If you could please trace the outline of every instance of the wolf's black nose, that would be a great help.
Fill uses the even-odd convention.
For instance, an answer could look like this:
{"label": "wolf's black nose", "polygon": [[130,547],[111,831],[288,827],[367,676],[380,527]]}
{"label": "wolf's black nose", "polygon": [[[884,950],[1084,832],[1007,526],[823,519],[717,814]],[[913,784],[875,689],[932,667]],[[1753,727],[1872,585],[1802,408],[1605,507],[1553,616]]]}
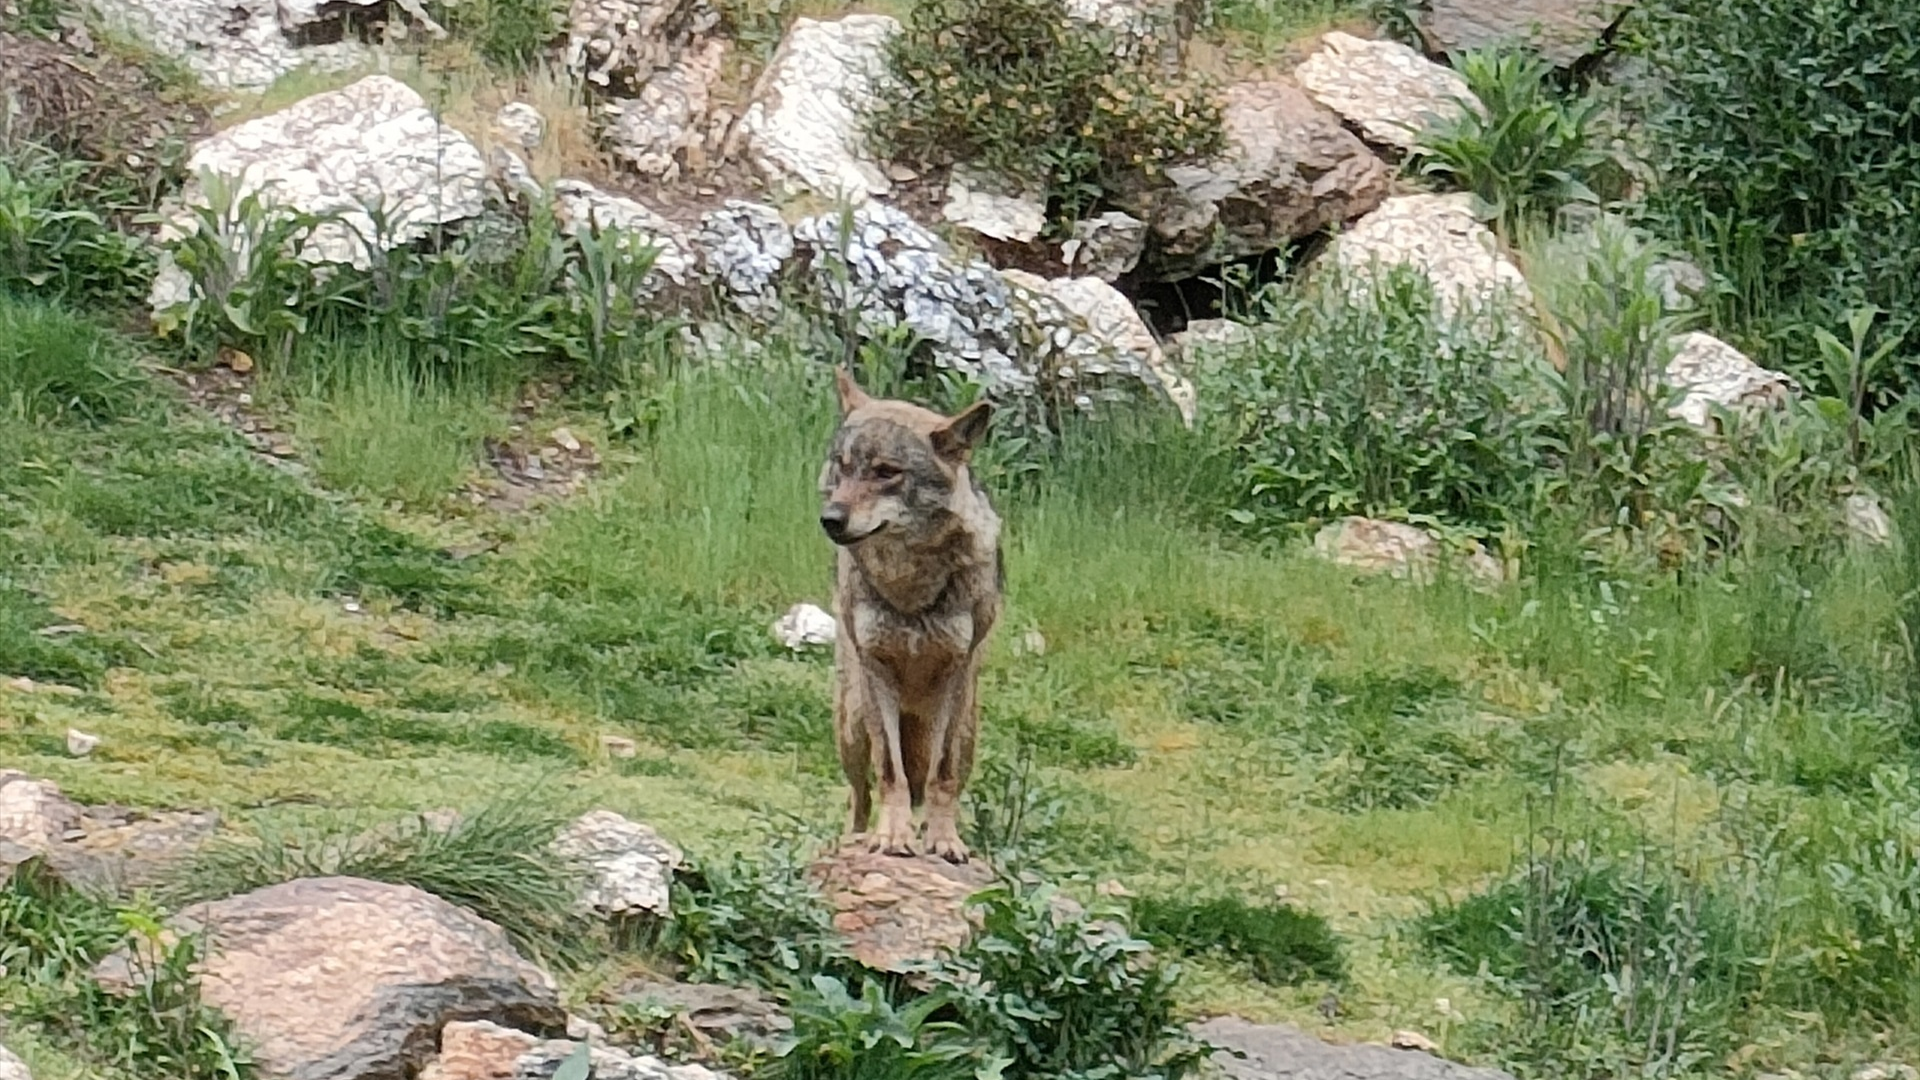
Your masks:
{"label": "wolf's black nose", "polygon": [[829,538],[838,541],[845,537],[849,519],[848,508],[837,504],[829,504],[820,513],[820,523]]}

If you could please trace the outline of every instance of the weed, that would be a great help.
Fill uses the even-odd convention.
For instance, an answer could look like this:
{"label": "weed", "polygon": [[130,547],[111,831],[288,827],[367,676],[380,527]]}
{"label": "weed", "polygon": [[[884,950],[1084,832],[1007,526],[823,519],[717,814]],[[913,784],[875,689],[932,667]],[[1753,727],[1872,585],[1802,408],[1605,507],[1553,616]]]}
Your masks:
{"label": "weed", "polygon": [[[201,1002],[195,973],[199,944],[191,937],[163,945],[157,913],[144,908],[118,908],[63,888],[30,862],[0,886],[0,1003],[17,1022],[35,1027],[72,1049],[89,1065],[114,1077],[166,1076],[189,1080],[236,1080],[253,1075],[252,1063],[225,1017]],[[94,979],[93,966],[116,948],[125,946],[132,962],[129,993],[110,992]]]}
{"label": "weed", "polygon": [[1198,1069],[1206,1053],[1174,1018],[1174,993],[1179,974],[1177,965],[1147,957],[1148,943],[1133,937],[1113,912],[1072,913],[1057,907],[1055,889],[1006,883],[994,886],[973,897],[981,911],[980,931],[939,969],[942,981],[951,991],[964,1024],[1007,1062],[1004,1072],[1012,1077],[1094,1077],[1119,1075],[1176,1079]]}
{"label": "weed", "polygon": [[121,304],[137,296],[138,282],[147,272],[151,256],[139,241],[115,230],[98,209],[97,193],[84,184],[85,165],[61,158],[32,144],[10,143],[0,132],[0,289],[17,294],[49,296],[80,303],[103,300]]}
{"label": "weed", "polygon": [[974,1052],[957,1024],[930,1019],[947,1004],[942,994],[923,994],[898,1007],[889,1001],[881,980],[870,978],[863,981],[859,999],[852,996],[843,982],[830,976],[817,975],[791,998],[795,1035],[765,1072],[778,1080],[970,1080],[976,1073],[968,1059]]}
{"label": "weed", "polygon": [[462,814],[450,824],[419,815],[369,827],[350,818],[286,825],[258,821],[254,837],[219,841],[200,851],[173,890],[181,901],[224,897],[301,878],[338,875],[412,886],[470,910],[503,928],[521,948],[551,959],[567,961],[579,958],[573,903],[578,894],[573,868],[553,856],[548,848],[565,819],[545,808],[527,801],[495,801]]}
{"label": "weed", "polygon": [[0,408],[17,423],[33,423],[65,418],[97,421],[117,418],[132,410],[137,380],[122,344],[98,326],[74,316],[62,309],[13,299],[0,292]]}
{"label": "weed", "polygon": [[1256,980],[1275,985],[1295,985],[1312,979],[1340,983],[1347,976],[1340,942],[1322,917],[1279,902],[1256,906],[1234,895],[1200,899],[1146,896],[1134,900],[1131,906],[1136,929],[1148,940],[1161,947],[1178,948],[1190,954],[1215,952],[1245,964]]}
{"label": "weed", "polygon": [[1506,236],[1522,223],[1545,221],[1567,203],[1601,201],[1590,186],[1612,161],[1598,127],[1601,105],[1595,96],[1564,97],[1551,86],[1552,64],[1518,52],[1469,51],[1456,58],[1456,67],[1482,109],[1467,108],[1426,132],[1417,153],[1422,174],[1443,178],[1458,189],[1472,192]]}
{"label": "weed", "polygon": [[466,0],[462,2],[435,3],[442,22],[474,43],[482,58],[499,67],[516,71],[532,67],[564,32],[565,5],[554,0]]}
{"label": "weed", "polygon": [[452,495],[476,463],[483,435],[494,425],[486,402],[443,385],[441,381],[407,370],[397,362],[365,358],[343,377],[346,383],[329,391],[305,395],[296,431],[316,449],[316,471],[329,486],[415,507],[430,506]]}
{"label": "weed", "polygon": [[703,859],[674,878],[672,901],[675,918],[659,927],[654,948],[682,963],[692,981],[751,982],[777,991],[803,985],[816,975],[852,974],[852,965],[831,922],[830,908],[806,874],[802,839],[792,837],[771,841],[759,858],[738,851]]}

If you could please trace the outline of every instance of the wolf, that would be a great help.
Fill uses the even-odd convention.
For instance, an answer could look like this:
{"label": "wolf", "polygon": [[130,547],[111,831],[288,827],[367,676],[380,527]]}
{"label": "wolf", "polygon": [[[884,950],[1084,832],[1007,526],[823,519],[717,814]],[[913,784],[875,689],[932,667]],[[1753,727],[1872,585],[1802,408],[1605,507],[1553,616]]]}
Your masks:
{"label": "wolf", "polygon": [[[955,863],[967,861],[968,851],[958,832],[958,799],[973,769],[978,723],[977,682],[985,643],[1001,614],[1005,582],[999,539],[1002,523],[970,469],[971,453],[989,427],[992,406],[981,400],[952,418],[904,401],[871,398],[842,366],[836,372],[841,421],[820,475],[822,529],[836,546],[835,736],[842,766],[851,788],[848,834],[867,837],[870,850],[897,855],[915,854],[914,807],[925,808],[925,850]],[[878,821],[871,833],[875,777],[880,795]]]}

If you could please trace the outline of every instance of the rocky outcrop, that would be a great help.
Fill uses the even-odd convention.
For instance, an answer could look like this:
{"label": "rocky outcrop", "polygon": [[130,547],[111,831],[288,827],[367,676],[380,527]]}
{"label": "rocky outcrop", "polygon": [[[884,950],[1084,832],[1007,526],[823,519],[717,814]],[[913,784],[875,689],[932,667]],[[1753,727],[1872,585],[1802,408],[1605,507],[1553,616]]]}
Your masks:
{"label": "rocky outcrop", "polygon": [[706,212],[690,239],[705,278],[720,288],[734,304],[750,315],[768,317],[779,311],[780,304],[776,289],[780,274],[796,253],[793,234],[778,210],[766,205],[731,199],[720,208]]}
{"label": "rocky outcrop", "polygon": [[719,11],[705,0],[571,0],[568,16],[566,66],[592,86],[622,98],[639,93],[660,72],[674,67],[687,54],[706,47],[700,43],[720,25]]}
{"label": "rocky outcrop", "polygon": [[553,213],[561,226],[577,236],[596,229],[617,231],[619,248],[635,257],[643,249],[651,250],[653,262],[642,287],[652,292],[667,284],[683,285],[691,282],[695,263],[686,240],[677,226],[637,200],[606,192],[583,180],[565,179],[553,184]]}
{"label": "rocky outcrop", "polygon": [[1358,130],[1372,143],[1405,151],[1415,147],[1426,130],[1435,123],[1458,117],[1464,110],[1481,108],[1460,74],[1429,60],[1398,42],[1362,39],[1335,30],[1325,35],[1320,46],[1292,74],[1306,92]]}
{"label": "rocky outcrop", "polygon": [[[518,956],[499,927],[416,888],[338,877],[298,880],[186,909],[168,924],[175,933],[207,935],[199,989],[203,1000],[223,1012],[252,1047],[262,1075],[289,1080],[409,1080],[433,1057],[442,1028],[452,1021],[486,1019],[537,1032],[561,1032],[567,1023],[550,976]],[[106,985],[127,984],[135,973],[124,952],[107,958],[96,973]]]}
{"label": "rocky outcrop", "polygon": [[1762,367],[1734,347],[1704,332],[1691,332],[1674,339],[1675,353],[1665,368],[1665,384],[1684,393],[1681,401],[1669,409],[1669,415],[1708,432],[1714,429],[1713,411],[1721,409],[1736,413],[1782,407],[1800,388],[1788,374]]}
{"label": "rocky outcrop", "polygon": [[1075,222],[1070,238],[1061,244],[1061,260],[1071,275],[1092,277],[1111,282],[1133,271],[1146,249],[1149,230],[1146,223],[1128,214],[1117,211],[1109,211]]}
{"label": "rocky outcrop", "polygon": [[[346,70],[365,62],[372,54],[361,42],[337,32],[316,32],[318,24],[343,22],[349,9],[367,9],[370,0],[353,0],[325,5],[274,0],[88,0],[105,26],[146,44],[156,52],[179,60],[207,86],[236,90],[263,90],[281,77],[299,69]],[[307,44],[325,38],[336,39],[328,44]]]}
{"label": "rocky outcrop", "polygon": [[1230,1080],[1513,1080],[1508,1074],[1495,1070],[1466,1067],[1424,1052],[1373,1045],[1334,1045],[1288,1025],[1260,1025],[1235,1017],[1220,1017],[1195,1026],[1196,1035],[1222,1050],[1213,1058]]}
{"label": "rocky outcrop", "polygon": [[220,824],[220,815],[211,811],[141,811],[115,806],[85,806],[68,799],[56,784],[12,770],[0,770],[0,882],[9,877],[15,867],[36,859],[64,884],[92,891],[116,892],[158,884],[213,836]]}
{"label": "rocky outcrop", "polygon": [[[371,266],[371,251],[396,248],[425,237],[440,226],[479,216],[486,209],[488,170],[479,149],[463,135],[441,124],[418,93],[392,77],[367,76],[343,89],[311,96],[281,111],[233,127],[196,144],[187,166],[192,173],[212,173],[231,186],[234,200],[255,194],[266,206],[327,217],[303,242],[298,253],[309,261]],[[188,184],[158,233],[163,244],[178,241],[197,227],[188,205],[209,206],[209,194],[197,178]],[[194,285],[165,259],[150,298],[157,312],[186,302]],[[227,241],[242,246],[251,238],[236,235]],[[377,225],[367,206],[376,207],[382,221]]]}
{"label": "rocky outcrop", "polygon": [[1328,256],[1357,296],[1369,293],[1379,274],[1395,266],[1411,267],[1431,280],[1439,313],[1448,320],[1463,314],[1484,314],[1513,324],[1516,305],[1531,304],[1531,293],[1519,268],[1500,251],[1496,238],[1475,216],[1470,193],[1440,195],[1426,194],[1393,197],[1337,237]]}
{"label": "rocky outcrop", "polygon": [[608,919],[644,914],[670,916],[670,889],[673,873],[684,861],[683,852],[647,825],[634,822],[612,811],[596,810],[583,815],[562,831],[553,844],[555,853],[584,872],[587,878],[578,903],[582,910]]}
{"label": "rocky outcrop", "polygon": [[956,227],[989,239],[1025,244],[1038,237],[1045,225],[1045,206],[1043,198],[1031,193],[1009,193],[985,177],[973,175],[964,169],[956,169],[950,179],[941,216]]}
{"label": "rocky outcrop", "polygon": [[1437,46],[1450,54],[1502,46],[1525,46],[1563,68],[1597,52],[1608,29],[1631,4],[1625,0],[1427,0],[1427,10],[1418,17],[1419,24]]}
{"label": "rocky outcrop", "polygon": [[862,125],[874,99],[876,80],[883,68],[885,43],[900,30],[897,20],[883,15],[851,15],[829,23],[807,18],[797,19],[763,75],[737,128],[748,158],[773,187],[858,203],[891,190],[889,178],[867,151]]}
{"label": "rocky outcrop", "polygon": [[1194,419],[1197,399],[1191,383],[1167,362],[1160,345],[1129,300],[1109,283],[1093,277],[1047,279],[1010,269],[1002,275],[1018,287],[1058,305],[1058,312],[1037,304],[1022,305],[1031,324],[1049,331],[1048,337],[1061,345],[1049,375],[1059,386],[1107,380],[1117,376],[1127,384],[1157,388],[1190,425]]}
{"label": "rocky outcrop", "polygon": [[602,106],[603,140],[614,158],[639,175],[665,181],[677,180],[683,173],[698,172],[707,165],[707,144],[712,141],[708,127],[711,91],[720,76],[727,49],[725,41],[709,39],[683,52],[669,67],[651,76],[633,98],[612,100]]}
{"label": "rocky outcrop", "polygon": [[1224,95],[1222,119],[1227,149],[1211,162],[1167,166],[1165,182],[1140,190],[1116,193],[1116,203],[1151,226],[1155,242],[1149,254],[1151,268],[1162,277],[1181,277],[1212,264],[1280,249],[1294,240],[1373,210],[1388,196],[1388,167],[1331,113],[1289,82],[1267,81],[1235,85]]}
{"label": "rocky outcrop", "polygon": [[852,955],[862,964],[880,971],[902,971],[917,963],[934,960],[965,943],[973,928],[964,901],[992,881],[992,873],[979,862],[955,865],[931,854],[906,858],[867,852],[865,841],[854,841],[824,856],[810,868],[810,877],[819,885],[835,912],[833,927],[847,938]]}

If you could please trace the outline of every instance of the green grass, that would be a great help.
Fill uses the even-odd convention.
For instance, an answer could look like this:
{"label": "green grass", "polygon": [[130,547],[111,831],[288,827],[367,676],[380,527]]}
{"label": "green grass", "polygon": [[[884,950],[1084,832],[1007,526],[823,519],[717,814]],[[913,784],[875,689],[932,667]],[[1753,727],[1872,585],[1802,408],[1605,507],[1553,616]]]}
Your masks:
{"label": "green grass", "polygon": [[[1894,555],[1746,556],[1677,580],[1562,557],[1542,534],[1526,582],[1493,594],[1369,579],[1221,528],[1230,477],[1207,439],[1142,421],[1074,426],[1036,472],[991,472],[1006,525],[1009,606],[982,679],[987,731],[969,799],[969,842],[999,858],[1084,886],[1114,878],[1147,901],[1140,927],[1191,954],[1180,1007],[1323,1025],[1316,1006],[1330,979],[1340,983],[1339,1036],[1375,1040],[1391,1028],[1447,1029],[1450,1051],[1545,1072],[1571,1061],[1565,1042],[1518,1039],[1533,1015],[1596,984],[1562,979],[1544,995],[1478,976],[1480,958],[1500,974],[1526,838],[1541,832],[1540,792],[1553,790],[1558,834],[1606,838],[1565,852],[1575,881],[1636,888],[1636,923],[1658,942],[1673,898],[1731,898],[1805,962],[1781,965],[1764,995],[1700,1011],[1700,1047],[1748,1039],[1755,1068],[1911,1053],[1901,870],[1874,845],[1909,835],[1914,739],[1898,633],[1909,570]],[[831,551],[814,526],[816,469],[835,416],[825,368],[782,352],[660,376],[658,426],[619,442],[589,399],[553,406],[531,423],[565,423],[605,450],[606,471],[573,500],[519,516],[448,505],[498,399],[369,373],[319,386],[283,385],[320,467],[311,482],[272,468],[149,383],[112,339],[68,320],[115,390],[90,410],[38,406],[33,423],[0,425],[0,674],[76,685],[82,696],[0,692],[0,763],[53,778],[80,799],[219,808],[258,837],[210,855],[184,895],[208,895],[310,872],[347,871],[411,882],[479,907],[547,956],[586,946],[554,922],[551,883],[522,875],[534,831],[384,834],[368,825],[442,807],[479,811],[496,794],[551,808],[597,805],[652,823],[698,856],[674,938],[655,945],[718,976],[763,978],[762,938],[837,963],[783,863],[759,855],[788,828],[816,840],[837,830],[844,796],[830,744],[830,659],[777,648],[767,625],[793,601],[829,599]],[[96,1052],[41,1024],[54,1073]],[[70,723],[104,737],[91,760],[67,758],[60,737]],[[597,740],[613,733],[640,743],[634,759],[605,758]],[[1561,896],[1562,926],[1612,925]],[[0,319],[69,317],[4,302]],[[1035,630],[1045,650],[1014,647]]]}

